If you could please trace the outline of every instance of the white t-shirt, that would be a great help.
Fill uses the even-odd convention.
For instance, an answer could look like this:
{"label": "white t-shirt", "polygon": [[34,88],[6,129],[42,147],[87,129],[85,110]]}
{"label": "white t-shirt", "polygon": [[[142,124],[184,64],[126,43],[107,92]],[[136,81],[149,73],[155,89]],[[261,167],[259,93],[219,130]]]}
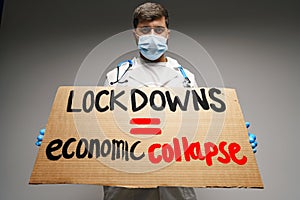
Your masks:
{"label": "white t-shirt", "polygon": [[[184,83],[185,79],[179,69],[180,65],[174,58],[167,57],[167,62],[156,62],[158,63],[149,62],[139,57],[132,58],[132,65],[129,69],[129,62],[124,62],[119,68],[119,74],[117,68],[116,68],[108,73],[106,78],[107,78],[105,85],[110,86],[116,86],[143,87],[184,87]],[[185,69],[184,70],[187,76],[191,82],[189,87],[195,87],[197,86],[194,75],[189,70]]]}

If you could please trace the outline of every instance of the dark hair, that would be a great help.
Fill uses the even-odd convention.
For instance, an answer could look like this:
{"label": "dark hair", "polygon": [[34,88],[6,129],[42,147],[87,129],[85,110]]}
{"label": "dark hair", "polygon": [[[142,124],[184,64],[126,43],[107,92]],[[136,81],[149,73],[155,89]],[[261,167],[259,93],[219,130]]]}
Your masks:
{"label": "dark hair", "polygon": [[168,29],[169,24],[169,20],[168,11],[161,5],[157,3],[155,3],[147,2],[149,3],[145,3],[139,6],[134,10],[133,17],[133,24],[134,28],[137,28],[137,26],[140,21],[152,21],[158,19],[162,18],[160,17],[165,17],[166,25]]}

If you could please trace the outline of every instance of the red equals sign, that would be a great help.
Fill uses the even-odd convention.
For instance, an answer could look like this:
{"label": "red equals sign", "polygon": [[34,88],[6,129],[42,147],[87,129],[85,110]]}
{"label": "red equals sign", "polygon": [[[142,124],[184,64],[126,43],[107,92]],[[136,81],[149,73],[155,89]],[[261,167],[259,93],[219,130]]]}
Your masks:
{"label": "red equals sign", "polygon": [[[142,134],[151,135],[160,135],[162,131],[161,130],[160,128],[132,128],[131,130],[130,128],[130,133],[136,135]],[[159,125],[160,123],[160,119],[158,118],[133,118],[130,120],[130,124],[143,125]]]}

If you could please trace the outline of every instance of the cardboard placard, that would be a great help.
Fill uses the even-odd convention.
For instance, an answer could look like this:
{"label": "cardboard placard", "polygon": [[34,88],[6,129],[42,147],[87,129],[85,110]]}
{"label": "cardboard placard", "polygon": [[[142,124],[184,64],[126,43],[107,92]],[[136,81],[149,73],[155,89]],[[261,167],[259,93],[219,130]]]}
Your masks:
{"label": "cardboard placard", "polygon": [[236,93],[234,89],[206,88],[145,88],[99,87],[81,87],[65,86],[58,89],[49,118],[44,138],[38,154],[30,180],[30,184],[91,184],[140,188],[149,188],[161,186],[202,187],[231,187],[264,188],[253,152],[249,143],[247,131]]}

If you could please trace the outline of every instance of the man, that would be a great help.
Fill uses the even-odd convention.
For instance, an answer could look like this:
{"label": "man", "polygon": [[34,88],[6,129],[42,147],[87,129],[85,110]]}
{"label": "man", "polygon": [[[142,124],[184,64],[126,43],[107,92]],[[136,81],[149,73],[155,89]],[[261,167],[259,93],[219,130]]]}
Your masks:
{"label": "man", "polygon": [[[162,5],[155,3],[145,3],[135,8],[133,16],[133,21],[134,29],[133,33],[139,50],[139,56],[125,62],[119,64],[116,69],[109,72],[105,83],[106,86],[115,86],[146,87],[197,87],[197,86],[194,76],[190,71],[183,69],[179,63],[174,59],[166,56],[165,53],[168,48],[168,41],[170,34],[168,27],[169,25],[169,19],[168,12]],[[193,188],[183,187],[162,187],[146,189],[139,188],[137,189],[133,189],[118,187],[112,187],[104,186],[104,200],[138,199],[149,200],[165,200],[169,199],[176,200],[196,200],[196,195]],[[42,141],[42,137],[38,141],[38,147]],[[41,131],[43,136],[45,130]]]}

